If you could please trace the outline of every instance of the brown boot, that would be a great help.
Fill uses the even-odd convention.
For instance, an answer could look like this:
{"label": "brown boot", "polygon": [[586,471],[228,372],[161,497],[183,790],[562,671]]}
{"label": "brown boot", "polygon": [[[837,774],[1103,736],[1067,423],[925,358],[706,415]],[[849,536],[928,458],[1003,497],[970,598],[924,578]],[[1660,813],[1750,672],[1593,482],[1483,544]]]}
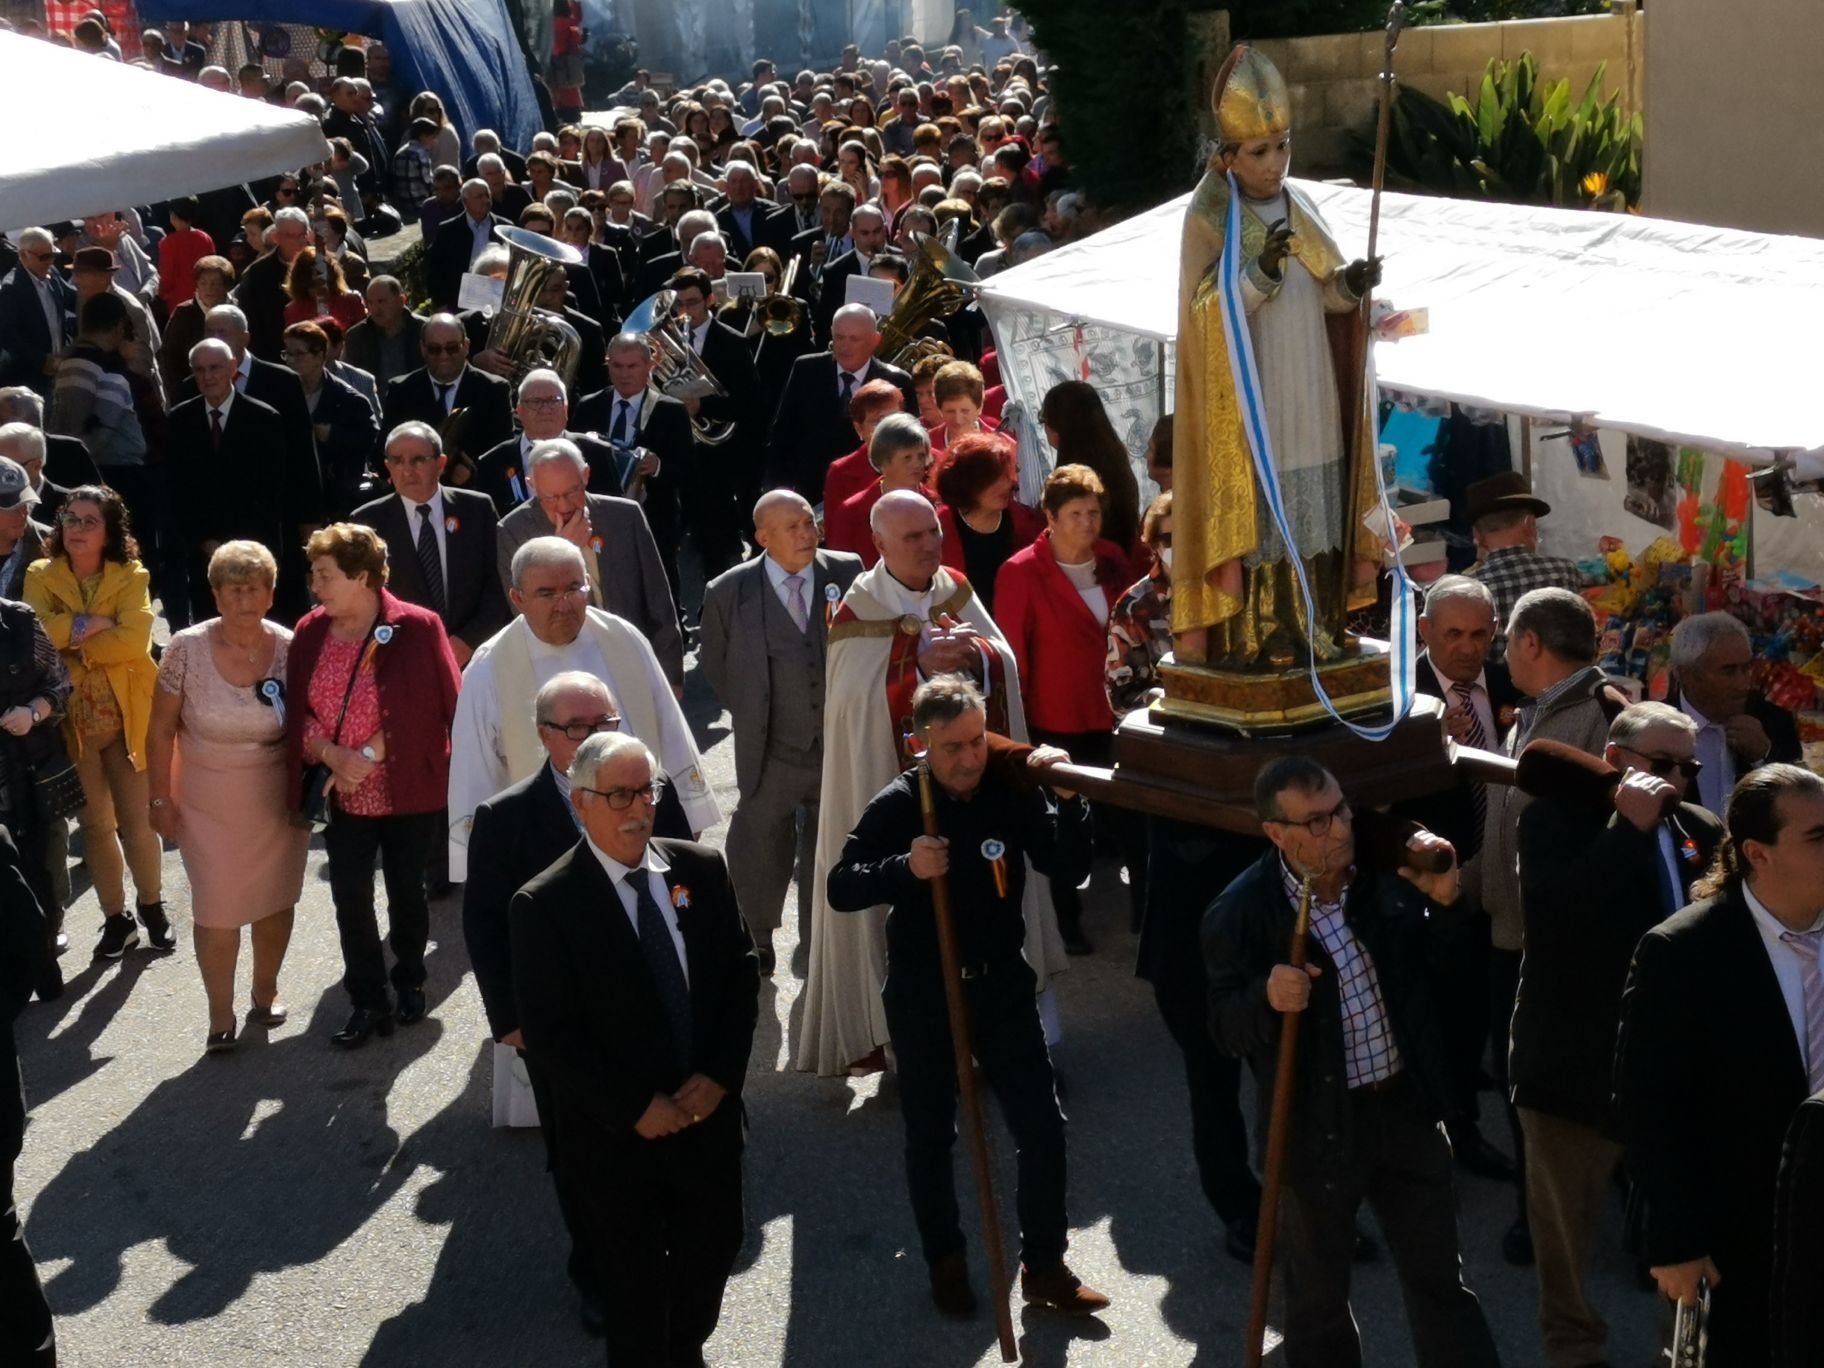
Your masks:
{"label": "brown boot", "polygon": [[965,1256],[960,1251],[943,1257],[930,1267],[931,1296],[934,1304],[944,1315],[955,1318],[966,1318],[973,1315],[977,1308],[977,1301],[969,1281]]}
{"label": "brown boot", "polygon": [[1021,1267],[1021,1291],[1023,1300],[1029,1304],[1071,1315],[1096,1315],[1110,1304],[1110,1298],[1086,1287],[1062,1261],[1048,1270],[1035,1271]]}

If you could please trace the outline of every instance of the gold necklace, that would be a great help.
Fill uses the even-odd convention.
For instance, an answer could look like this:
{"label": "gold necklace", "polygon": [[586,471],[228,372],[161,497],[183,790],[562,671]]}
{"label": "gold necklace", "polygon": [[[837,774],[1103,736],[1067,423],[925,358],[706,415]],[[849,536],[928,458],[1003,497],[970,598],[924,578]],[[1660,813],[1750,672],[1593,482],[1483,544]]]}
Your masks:
{"label": "gold necklace", "polygon": [[233,651],[246,650],[246,662],[250,665],[257,665],[259,645],[248,648],[243,648],[237,645],[230,640],[222,624],[218,621],[216,628],[217,637],[222,643]]}

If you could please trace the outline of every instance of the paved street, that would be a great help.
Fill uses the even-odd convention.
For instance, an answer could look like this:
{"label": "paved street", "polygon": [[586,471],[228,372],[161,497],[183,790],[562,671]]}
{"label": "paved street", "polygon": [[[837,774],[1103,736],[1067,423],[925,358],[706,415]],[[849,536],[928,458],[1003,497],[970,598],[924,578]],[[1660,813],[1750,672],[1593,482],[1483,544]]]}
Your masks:
{"label": "paved street", "polygon": [[[313,855],[282,987],[293,1016],[280,1030],[248,1032],[233,1056],[203,1058],[204,1001],[187,940],[186,888],[175,852],[166,858],[167,898],[185,943],[173,957],[134,952],[120,966],[85,966],[98,913],[91,894],[70,911],[69,991],[59,1003],[30,1006],[18,1027],[33,1117],[20,1167],[20,1195],[69,1366],[264,1365],[397,1368],[599,1363],[603,1351],[580,1330],[562,1269],[562,1233],[536,1134],[489,1129],[490,1069],[485,1029],[453,902],[434,909],[429,1021],[346,1055],[327,1043],[347,1011],[321,850]],[[785,1041],[799,986],[789,933],[780,934],[780,977],[766,983],[749,1085],[748,1240],[708,1357],[723,1368],[996,1364],[991,1318],[955,1327],[932,1314],[904,1192],[892,1085],[830,1083],[789,1071]],[[1099,953],[1075,963],[1059,984],[1067,1037],[1055,1055],[1069,1090],[1073,1266],[1116,1302],[1104,1319],[1074,1326],[1036,1315],[1021,1322],[1025,1362],[1046,1365],[1230,1365],[1238,1360],[1248,1272],[1226,1256],[1194,1178],[1179,1063],[1132,962],[1118,873],[1099,865],[1088,919]],[[1512,1188],[1469,1178],[1462,1191],[1467,1277],[1483,1296],[1508,1365],[1540,1364],[1532,1274],[1502,1264],[1497,1243],[1512,1211]],[[1618,1201],[1599,1254],[1598,1301],[1616,1329],[1615,1362],[1645,1368],[1656,1311],[1615,1249]],[[1355,1305],[1374,1368],[1412,1363],[1393,1272],[1386,1258],[1361,1271]],[[726,811],[735,801],[727,723],[694,675],[688,702]],[[998,1138],[1003,1203],[1011,1215],[1010,1145]]]}

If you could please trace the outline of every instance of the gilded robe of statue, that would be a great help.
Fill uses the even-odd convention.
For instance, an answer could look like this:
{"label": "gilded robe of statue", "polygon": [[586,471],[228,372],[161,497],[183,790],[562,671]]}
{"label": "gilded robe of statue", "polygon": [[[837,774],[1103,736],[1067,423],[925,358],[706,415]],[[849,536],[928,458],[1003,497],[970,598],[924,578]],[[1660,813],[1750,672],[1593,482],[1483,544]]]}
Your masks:
{"label": "gilded robe of statue", "polygon": [[[1183,232],[1174,439],[1173,633],[1208,628],[1207,665],[1227,669],[1300,669],[1313,652],[1320,663],[1342,656],[1346,611],[1373,602],[1374,586],[1354,589],[1356,564],[1381,560],[1380,543],[1360,522],[1378,501],[1373,468],[1373,424],[1357,412],[1365,401],[1365,366],[1359,331],[1359,301],[1343,281],[1346,262],[1314,206],[1289,181],[1274,202],[1241,202],[1241,287],[1288,524],[1304,563],[1316,607],[1316,630],[1311,626],[1285,544],[1258,487],[1223,329],[1217,278],[1229,209],[1230,184],[1219,163],[1213,163],[1192,197]],[[1271,224],[1287,218],[1295,235],[1276,282],[1257,263]],[[1233,559],[1243,566],[1240,596],[1209,583],[1209,573]]]}

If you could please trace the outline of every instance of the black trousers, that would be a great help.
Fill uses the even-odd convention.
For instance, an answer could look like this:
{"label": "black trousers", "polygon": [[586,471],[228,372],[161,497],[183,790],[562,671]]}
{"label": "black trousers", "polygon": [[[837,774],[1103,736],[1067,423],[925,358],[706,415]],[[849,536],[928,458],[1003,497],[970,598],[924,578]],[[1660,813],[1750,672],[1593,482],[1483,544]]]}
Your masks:
{"label": "black trousers", "polygon": [[1258,1216],[1261,1190],[1250,1165],[1248,1132],[1239,1101],[1242,1061],[1219,1052],[1208,1030],[1206,1006],[1207,987],[1199,974],[1198,989],[1172,983],[1155,984],[1155,998],[1160,1014],[1182,1055],[1189,1095],[1194,1155],[1203,1192],[1224,1225]]}
{"label": "black trousers", "polygon": [[547,1168],[552,1174],[561,1216],[571,1242],[565,1271],[584,1296],[599,1295],[600,1289],[595,1259],[588,1251],[582,1199],[574,1190],[574,1175],[558,1166],[559,1121],[556,1103],[548,1078],[531,1055],[523,1049],[517,1052],[525,1067],[538,1112],[547,1155]]}
{"label": "black trousers", "polygon": [[[1129,875],[1130,923],[1137,930],[1146,898],[1147,834],[1145,815],[1098,802],[1091,804],[1098,832],[1113,837]],[[1057,746],[1067,752],[1076,763],[1093,766],[1105,766],[1113,764],[1114,740],[1112,732],[1058,733],[1032,727],[1030,732],[1033,743]],[[1050,888],[1061,928],[1080,926],[1082,908],[1080,890],[1053,881]]]}
{"label": "black trousers", "polygon": [[1525,1223],[1527,1210],[1524,1139],[1517,1110],[1512,1106],[1508,1069],[1508,1057],[1511,1027],[1521,969],[1522,952],[1490,947],[1488,961],[1488,1028],[1491,1044],[1491,1071],[1500,1103],[1508,1121],[1516,1169],[1516,1186],[1519,1221]]}
{"label": "black trousers", "polygon": [[[0,1363],[28,1368],[55,1368],[56,1354],[53,1321],[30,1251],[26,1244],[13,1194],[15,1177],[13,1162],[8,1160],[4,1215],[0,1217]],[[10,1082],[17,1084],[16,1074]]]}
{"label": "black trousers", "polygon": [[728,1096],[708,1120],[669,1137],[648,1141],[634,1135],[608,1137],[588,1122],[566,1116],[559,1124],[558,1182],[576,1194],[579,1216],[599,1270],[600,1286],[613,1292],[606,1328],[609,1368],[698,1368],[702,1347],[718,1323],[725,1287],[743,1238],[741,1155],[742,1115],[738,1097]]}
{"label": "black trousers", "polygon": [[[1049,1269],[1063,1258],[1067,1245],[1065,1124],[1037,1006],[1034,975],[1023,959],[995,962],[984,975],[965,980],[973,1054],[1015,1140],[1017,1160],[1017,1210],[1021,1231],[1021,1262],[1030,1268]],[[909,1194],[927,1263],[961,1252],[965,1243],[959,1220],[952,1153],[956,1137],[957,1078],[943,990],[934,979],[906,982],[890,969],[882,996],[899,1070]]]}
{"label": "black trousers", "polygon": [[1462,1283],[1450,1152],[1446,1139],[1410,1083],[1398,1075],[1382,1092],[1359,1088],[1350,1093],[1354,1142],[1347,1171],[1300,1177],[1283,1188],[1279,1218],[1280,1262],[1285,1288],[1285,1352],[1288,1368],[1360,1368],[1360,1336],[1348,1302],[1358,1207],[1364,1199],[1373,1206],[1398,1273],[1418,1368],[1498,1368],[1499,1358],[1477,1297]]}
{"label": "black trousers", "polygon": [[424,955],[429,932],[429,914],[423,881],[426,862],[440,828],[440,812],[372,817],[353,816],[337,809],[325,833],[332,893],[345,968],[343,983],[354,1007],[386,1012],[391,1007],[386,966],[377,921],[374,892],[375,861],[378,855],[387,894],[390,945],[394,962],[389,980],[395,989],[421,988],[425,981]]}

